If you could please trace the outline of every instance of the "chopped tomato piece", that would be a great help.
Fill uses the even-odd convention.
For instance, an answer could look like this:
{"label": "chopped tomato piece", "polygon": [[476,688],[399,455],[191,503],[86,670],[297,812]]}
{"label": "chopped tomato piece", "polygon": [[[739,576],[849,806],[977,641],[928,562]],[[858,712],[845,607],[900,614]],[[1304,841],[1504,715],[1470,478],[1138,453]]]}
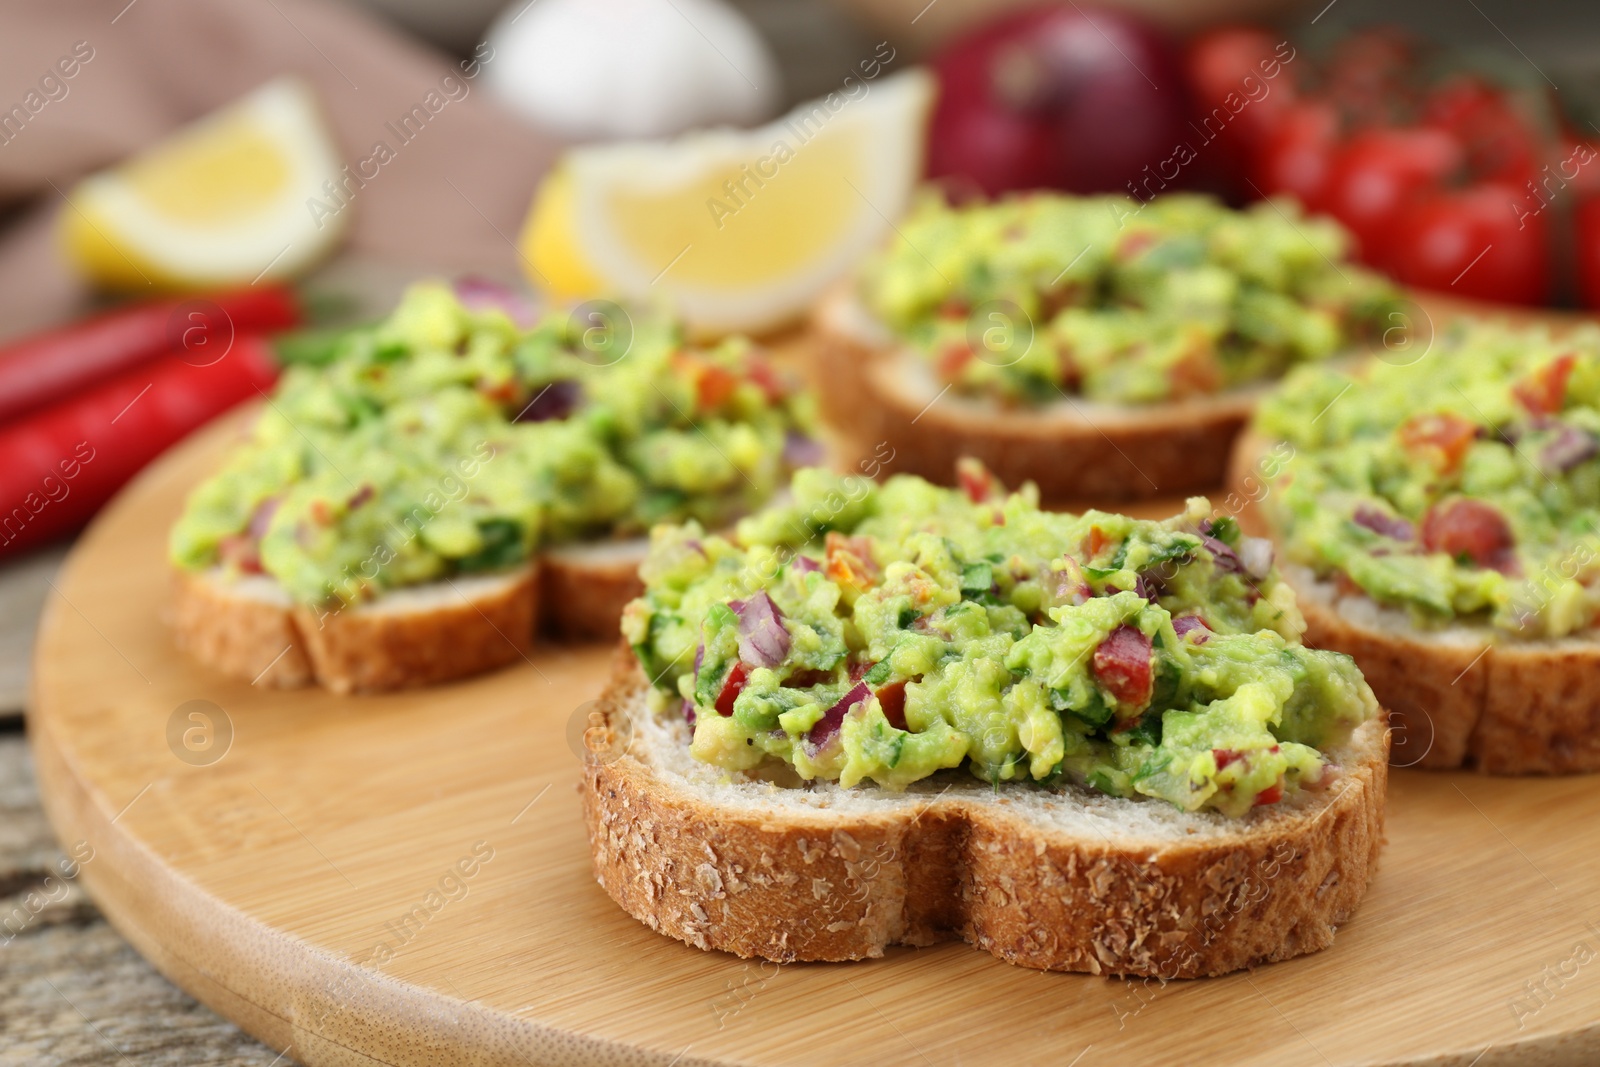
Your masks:
{"label": "chopped tomato piece", "polygon": [[852,586],[863,591],[877,583],[880,572],[872,557],[870,540],[863,536],[846,536],[830,530],[825,539],[826,577],[841,585]]}
{"label": "chopped tomato piece", "polygon": [[1537,368],[1512,386],[1512,394],[1532,415],[1549,415],[1559,413],[1564,406],[1567,385],[1576,360],[1576,353],[1568,352]]}
{"label": "chopped tomato piece", "polygon": [[784,400],[788,391],[780,375],[766,359],[757,355],[750,355],[746,361],[748,379],[761,390],[769,403],[776,404]]}
{"label": "chopped tomato piece", "polygon": [[958,376],[962,370],[973,358],[973,352],[968,344],[956,342],[950,342],[941,348],[939,353],[937,367],[940,376],[947,379],[952,379]]}
{"label": "chopped tomato piece", "polygon": [[1243,759],[1243,753],[1233,749],[1214,749],[1213,754],[1218,772],[1235,762]]}
{"label": "chopped tomato piece", "polygon": [[1122,624],[1097,647],[1092,659],[1092,669],[1097,682],[1124,707],[1141,710],[1149,701],[1152,690],[1151,640],[1141,631],[1130,624]]}
{"label": "chopped tomato piece", "polygon": [[1444,552],[1457,559],[1466,559],[1479,566],[1505,570],[1514,565],[1513,549],[1515,541],[1507,520],[1492,506],[1476,499],[1459,498],[1433,505],[1424,516],[1421,529],[1421,540],[1429,551]]}
{"label": "chopped tomato piece", "polygon": [[1213,394],[1223,386],[1223,380],[1221,368],[1215,355],[1209,347],[1198,347],[1185,355],[1170,368],[1168,375],[1176,397]]}
{"label": "chopped tomato piece", "polygon": [[334,521],[332,513],[327,501],[318,498],[312,500],[308,508],[310,516],[315,523],[324,526],[331,525]]}
{"label": "chopped tomato piece", "polygon": [[1129,234],[1115,247],[1114,256],[1118,262],[1127,263],[1138,257],[1142,253],[1159,242],[1155,231],[1147,230],[1139,230]]}
{"label": "chopped tomato piece", "polygon": [[487,398],[501,404],[511,404],[520,398],[521,388],[513,378],[498,382],[480,381],[477,386],[478,392]]}
{"label": "chopped tomato piece", "polygon": [[1085,554],[1086,560],[1092,562],[1104,548],[1114,543],[1113,539],[1109,536],[1098,526],[1092,526],[1085,544]]}
{"label": "chopped tomato piece", "polygon": [[231,535],[221,539],[218,544],[218,555],[223,561],[236,567],[243,573],[258,574],[263,572],[259,554],[259,544],[254,538],[243,535]]}
{"label": "chopped tomato piece", "polygon": [[1283,788],[1281,779],[1272,785],[1261,791],[1254,800],[1254,806],[1260,806],[1279,802],[1283,796]]}
{"label": "chopped tomato piece", "polygon": [[956,475],[959,486],[973,503],[981,503],[996,496],[997,484],[993,475],[979,461],[963,458],[956,463]]}
{"label": "chopped tomato piece", "polygon": [[1476,425],[1462,416],[1447,412],[1415,415],[1401,425],[1398,432],[1401,443],[1408,451],[1429,457],[1441,473],[1450,473],[1456,470],[1478,434]]}
{"label": "chopped tomato piece", "polygon": [[744,688],[749,672],[747,666],[740,660],[731,668],[715,701],[715,710],[722,716],[732,716],[735,701]]}
{"label": "chopped tomato piece", "polygon": [[907,726],[904,711],[906,682],[902,680],[888,684],[875,691],[883,713],[890,724],[903,731]]}
{"label": "chopped tomato piece", "polygon": [[702,412],[717,411],[729,398],[738,385],[738,379],[732,372],[719,366],[707,364],[696,382],[697,405]]}

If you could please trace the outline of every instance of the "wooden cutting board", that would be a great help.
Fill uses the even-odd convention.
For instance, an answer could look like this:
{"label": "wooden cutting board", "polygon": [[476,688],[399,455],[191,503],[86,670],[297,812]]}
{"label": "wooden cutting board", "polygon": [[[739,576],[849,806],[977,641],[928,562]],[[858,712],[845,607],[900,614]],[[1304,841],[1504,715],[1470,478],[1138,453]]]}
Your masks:
{"label": "wooden cutting board", "polygon": [[1366,902],[1329,951],[1227,978],[1158,984],[1019,970],[958,942],[855,964],[766,965],[697,950],[652,932],[622,913],[593,882],[579,811],[574,739],[612,653],[606,648],[540,647],[527,665],[461,684],[385,697],[340,698],[318,690],[268,692],[212,675],[176,654],[161,623],[167,581],[162,544],[183,497],[240,426],[237,416],[198,434],[134,483],[84,537],[58,581],[41,628],[30,727],[45,806],[84,883],[115,926],[173,981],[291,1058],[309,1064],[920,1064],[937,1067],[994,1062],[1073,1064],[1574,1064],[1600,1061],[1600,779],[1519,780],[1401,771],[1393,776],[1386,852]]}

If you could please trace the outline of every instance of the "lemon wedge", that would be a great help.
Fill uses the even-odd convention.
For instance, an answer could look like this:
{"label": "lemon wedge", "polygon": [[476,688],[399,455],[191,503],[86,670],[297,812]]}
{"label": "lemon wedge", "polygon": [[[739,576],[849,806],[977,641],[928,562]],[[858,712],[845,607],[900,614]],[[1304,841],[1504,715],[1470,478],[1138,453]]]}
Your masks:
{"label": "lemon wedge", "polygon": [[115,290],[194,289],[294,276],[330,252],[343,232],[355,183],[347,179],[342,189],[339,158],[309,88],[294,78],[272,81],[242,99],[203,118],[122,165],[86,178],[71,191],[59,225],[67,256],[95,283]]}
{"label": "lemon wedge", "polygon": [[531,280],[557,300],[602,295],[668,305],[699,331],[764,330],[792,321],[832,281],[879,241],[905,209],[922,170],[927,117],[933,94],[932,77],[916,70],[874,81],[851,81],[854,89],[806,103],[767,126],[745,131],[723,129],[694,133],[670,141],[616,143],[571,150],[540,186],[523,229],[520,249]]}

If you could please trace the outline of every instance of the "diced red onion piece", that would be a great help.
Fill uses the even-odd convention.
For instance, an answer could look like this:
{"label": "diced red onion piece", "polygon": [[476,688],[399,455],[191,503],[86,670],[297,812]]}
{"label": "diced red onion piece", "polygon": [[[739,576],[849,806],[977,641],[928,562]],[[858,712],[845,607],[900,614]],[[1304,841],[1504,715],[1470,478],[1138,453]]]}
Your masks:
{"label": "diced red onion piece", "polygon": [[257,507],[249,520],[246,533],[250,540],[258,542],[265,533],[282,501],[280,497],[269,497],[261,502]]}
{"label": "diced red onion piece", "polygon": [[782,458],[787,466],[795,468],[820,465],[826,460],[826,449],[820,442],[804,434],[791,430],[786,433],[782,453]]}
{"label": "diced red onion piece", "polygon": [[538,390],[533,398],[512,420],[517,423],[540,422],[567,418],[578,406],[582,398],[582,387],[577,381],[561,379],[549,383]]}
{"label": "diced red onion piece", "polygon": [[804,554],[797,553],[793,558],[792,562],[797,571],[801,573],[810,573],[820,571],[822,566],[818,561]]}
{"label": "diced red onion piece", "polygon": [[807,738],[814,751],[823,747],[837,734],[847,713],[852,707],[869,699],[872,691],[865,681],[859,681],[834,705],[828,709],[809,731]]}
{"label": "diced red onion piece", "polygon": [[1577,427],[1564,426],[1556,437],[1541,450],[1540,458],[1543,466],[1562,472],[1568,471],[1600,453],[1600,444],[1593,435]]}
{"label": "diced red onion piece", "polygon": [[1200,536],[1203,546],[1213,554],[1216,568],[1223,573],[1232,573],[1241,574],[1246,573],[1246,569],[1238,554],[1227,544],[1203,532]]}
{"label": "diced red onion piece", "polygon": [[473,311],[499,310],[507,314],[519,327],[531,326],[537,318],[537,309],[532,301],[525,296],[502,284],[477,275],[469,275],[459,278],[454,285],[454,291],[462,305]]}
{"label": "diced red onion piece", "polygon": [[1192,643],[1203,644],[1209,638],[1210,628],[1199,615],[1183,615],[1172,618],[1172,624],[1176,635],[1181,638],[1192,631],[1198,631]]}
{"label": "diced red onion piece", "polygon": [[791,637],[782,622],[782,615],[764,589],[749,598],[730,602],[729,607],[739,616],[739,652],[741,660],[754,667],[775,667],[787,657],[791,644]]}
{"label": "diced red onion piece", "polygon": [[1383,536],[1399,541],[1409,542],[1415,539],[1415,529],[1413,524],[1403,518],[1391,515],[1377,508],[1364,504],[1357,507],[1352,519],[1357,524]]}

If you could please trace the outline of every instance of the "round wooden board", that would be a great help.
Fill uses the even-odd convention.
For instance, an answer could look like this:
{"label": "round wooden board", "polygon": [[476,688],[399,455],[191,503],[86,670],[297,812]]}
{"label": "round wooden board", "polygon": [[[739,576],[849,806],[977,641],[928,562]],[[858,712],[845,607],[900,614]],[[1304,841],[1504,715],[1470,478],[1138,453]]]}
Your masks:
{"label": "round wooden board", "polygon": [[[342,698],[317,690],[269,692],[217,677],[177,655],[160,620],[167,589],[163,538],[187,488],[210,467],[241,420],[237,416],[205,431],[147,472],[95,523],[67,565],[41,627],[30,726],[45,805],[65,848],[87,855],[80,876],[114,925],[172,980],[286,1055],[307,1064],[852,1064],[1103,1063],[1572,1064],[1600,1060],[1600,784],[1592,778],[1519,781],[1401,771],[1393,776],[1386,852],[1366,902],[1329,951],[1244,974],[1164,985],[1022,970],[957,942],[859,963],[773,966],[697,950],[652,932],[620,911],[591,878],[568,726],[599,689],[611,649],[541,646],[530,664],[462,684],[393,696]],[[212,701],[233,733],[225,755],[206,765],[168,736],[176,712],[190,700]]]}

